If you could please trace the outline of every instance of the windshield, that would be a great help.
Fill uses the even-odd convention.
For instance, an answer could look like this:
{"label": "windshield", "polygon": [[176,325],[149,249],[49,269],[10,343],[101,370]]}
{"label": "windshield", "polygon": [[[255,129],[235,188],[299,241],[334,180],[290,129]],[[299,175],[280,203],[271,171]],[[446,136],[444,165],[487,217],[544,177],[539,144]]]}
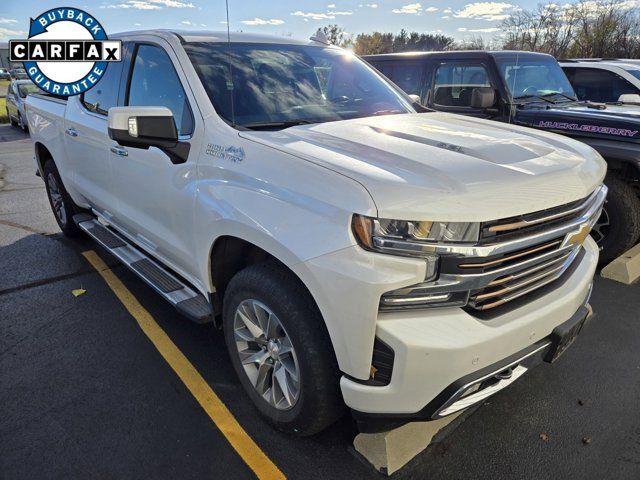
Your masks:
{"label": "windshield", "polygon": [[45,93],[33,83],[27,83],[25,84],[19,84],[18,87],[19,94],[21,98],[25,98],[27,95],[37,93]]}
{"label": "windshield", "polygon": [[527,97],[560,95],[575,98],[575,94],[571,85],[562,69],[554,58],[541,56],[533,58],[525,56],[516,56],[505,58],[497,57],[496,61],[500,73],[509,91],[514,99]]}
{"label": "windshield", "polygon": [[249,128],[280,128],[303,123],[317,123],[395,113],[415,113],[409,102],[381,76],[354,55],[342,49],[299,45],[261,44],[226,44],[202,42],[185,44],[185,48],[218,114],[234,126]]}

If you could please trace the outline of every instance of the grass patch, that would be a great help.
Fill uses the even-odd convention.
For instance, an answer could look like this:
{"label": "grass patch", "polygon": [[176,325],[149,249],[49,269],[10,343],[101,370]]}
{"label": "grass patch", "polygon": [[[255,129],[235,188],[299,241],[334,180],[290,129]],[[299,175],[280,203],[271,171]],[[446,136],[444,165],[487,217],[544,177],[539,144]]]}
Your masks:
{"label": "grass patch", "polygon": [[4,97],[0,97],[0,124],[7,123],[9,122],[9,119],[7,115],[6,104],[6,98]]}
{"label": "grass patch", "polygon": [[[0,97],[0,124],[9,122],[6,109],[6,98],[4,97]],[[8,87],[10,83],[10,80],[0,80],[0,87]]]}

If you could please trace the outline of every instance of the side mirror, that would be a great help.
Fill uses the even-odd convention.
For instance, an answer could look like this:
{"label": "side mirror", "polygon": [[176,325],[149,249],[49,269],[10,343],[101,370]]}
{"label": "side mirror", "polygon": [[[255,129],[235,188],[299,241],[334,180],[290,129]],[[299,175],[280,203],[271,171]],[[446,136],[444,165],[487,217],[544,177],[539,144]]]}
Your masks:
{"label": "side mirror", "polygon": [[419,95],[415,94],[409,94],[408,97],[410,98],[412,102],[417,104],[421,104],[421,99]]}
{"label": "side mirror", "polygon": [[493,107],[495,105],[496,97],[495,90],[491,87],[476,87],[472,90],[470,106],[477,109],[485,109]]}
{"label": "side mirror", "polygon": [[146,149],[150,147],[157,147],[162,149],[175,148],[178,142],[178,134],[172,112],[167,107],[111,107],[108,113],[108,129],[109,137],[121,146]]}
{"label": "side mirror", "polygon": [[190,143],[186,141],[180,143],[174,118],[171,110],[165,107],[111,107],[108,113],[108,133],[110,138],[122,146],[127,147],[146,149],[150,147],[157,147],[169,156],[173,165],[187,162],[190,147]]}
{"label": "side mirror", "polygon": [[632,104],[640,104],[640,95],[638,94],[624,94],[619,97],[618,101],[621,103]]}

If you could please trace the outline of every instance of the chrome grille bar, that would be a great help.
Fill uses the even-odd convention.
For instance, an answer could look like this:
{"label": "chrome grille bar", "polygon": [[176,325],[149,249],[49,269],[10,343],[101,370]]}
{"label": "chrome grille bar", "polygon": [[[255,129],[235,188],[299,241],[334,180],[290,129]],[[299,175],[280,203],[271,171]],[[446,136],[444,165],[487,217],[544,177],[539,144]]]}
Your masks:
{"label": "chrome grille bar", "polygon": [[491,303],[473,307],[477,310],[483,311],[503,305],[508,302],[512,301],[551,283],[561,277],[564,272],[569,265],[568,265],[551,275],[546,276],[542,279],[526,288],[514,292],[509,295],[505,295],[498,300]]}
{"label": "chrome grille bar", "polygon": [[[531,288],[538,288],[553,280],[557,279],[568,267],[572,262],[578,252],[577,248],[566,256],[552,262],[545,264],[546,268],[542,269],[537,267],[533,269],[521,272],[518,278],[504,284],[497,290],[490,288],[482,290],[478,293],[473,293],[469,300],[469,306],[481,310],[485,310],[493,306],[497,306],[519,297],[521,294],[528,293]],[[498,298],[496,301],[489,304],[483,302]]]}
{"label": "chrome grille bar", "polygon": [[597,201],[599,191],[597,188],[593,193],[586,198],[580,201],[574,202],[550,209],[492,222],[486,222],[481,230],[481,242],[486,239],[495,240],[507,234],[520,232],[524,233],[532,227],[539,226],[563,219],[570,216],[575,216],[586,210]]}

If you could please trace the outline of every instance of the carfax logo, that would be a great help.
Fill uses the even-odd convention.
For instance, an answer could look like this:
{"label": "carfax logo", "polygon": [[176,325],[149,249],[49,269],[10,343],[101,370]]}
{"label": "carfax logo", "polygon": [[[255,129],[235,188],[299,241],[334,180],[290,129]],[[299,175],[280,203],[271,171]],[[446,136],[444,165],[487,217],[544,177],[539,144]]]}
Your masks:
{"label": "carfax logo", "polygon": [[45,12],[30,20],[29,40],[13,40],[9,42],[11,62],[24,62],[25,70],[34,83],[43,90],[54,95],[65,96],[81,94],[95,85],[105,73],[108,63],[121,60],[121,41],[109,41],[101,24],[91,15],[80,9],[65,7],[60,7]]}

